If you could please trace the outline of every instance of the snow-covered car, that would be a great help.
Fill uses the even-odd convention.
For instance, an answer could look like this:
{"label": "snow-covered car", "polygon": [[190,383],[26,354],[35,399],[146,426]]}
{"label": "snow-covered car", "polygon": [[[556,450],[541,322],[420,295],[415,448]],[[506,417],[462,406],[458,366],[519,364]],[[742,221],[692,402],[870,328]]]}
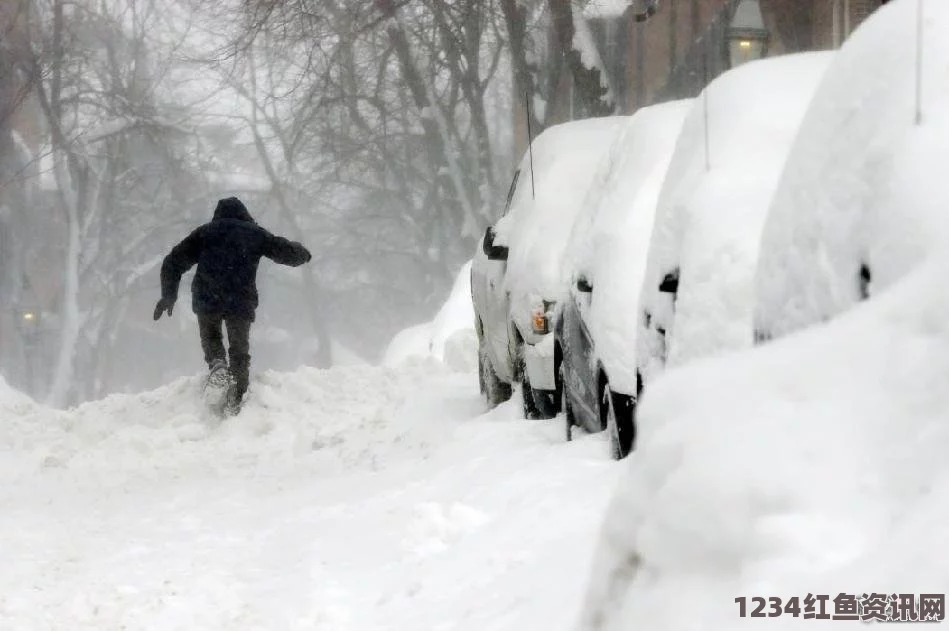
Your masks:
{"label": "snow-covered car", "polygon": [[949,178],[945,177],[949,156],[949,48],[949,2],[926,3],[921,72],[921,122],[916,124],[917,78],[914,69],[918,49],[916,3],[889,3],[863,24],[842,47],[815,96],[790,155],[765,225],[756,277],[755,336],[760,343],[829,319],[892,284],[919,264],[927,254],[949,243]]}
{"label": "snow-covered car", "polygon": [[[697,361],[668,372],[648,387],[638,407],[637,450],[617,484],[594,555],[580,630],[625,631],[630,629],[712,631],[741,628],[756,606],[752,597],[780,597],[784,608],[785,628],[812,628],[805,616],[809,592],[811,614],[821,605],[814,597],[827,593],[826,613],[835,614],[837,594],[882,595],[883,608],[890,608],[889,594],[913,593],[912,613],[924,593],[941,592],[949,582],[949,559],[936,551],[949,546],[949,402],[949,286],[944,282],[949,260],[944,252],[915,270],[884,292],[830,321],[743,351]],[[743,617],[739,597],[747,598]]]}
{"label": "snow-covered car", "polygon": [[682,124],[692,103],[688,99],[640,109],[623,126],[595,178],[572,231],[565,262],[573,278],[555,320],[555,365],[568,441],[575,425],[592,432],[609,429],[612,455],[619,459],[627,454],[633,442],[632,409],[636,399],[635,342],[637,306],[658,194]]}
{"label": "snow-covered car", "polygon": [[668,366],[680,365],[699,358],[753,345],[753,286],[762,227],[788,153],[810,101],[835,52],[814,52],[788,55],[747,63],[714,79],[699,97],[685,122],[660,193],[642,288],[638,318],[636,364],[643,387],[648,389],[650,381]]}
{"label": "snow-covered car", "polygon": [[556,415],[558,406],[553,350],[552,317],[556,304],[564,294],[569,280],[564,271],[563,256],[574,220],[581,208],[598,165],[608,150],[625,117],[613,116],[565,123],[548,128],[535,139],[524,156],[510,186],[503,215],[494,226],[489,226],[472,262],[471,287],[479,345],[480,385],[490,405],[495,405],[510,397],[513,383],[520,381],[525,415],[529,418],[549,418]]}

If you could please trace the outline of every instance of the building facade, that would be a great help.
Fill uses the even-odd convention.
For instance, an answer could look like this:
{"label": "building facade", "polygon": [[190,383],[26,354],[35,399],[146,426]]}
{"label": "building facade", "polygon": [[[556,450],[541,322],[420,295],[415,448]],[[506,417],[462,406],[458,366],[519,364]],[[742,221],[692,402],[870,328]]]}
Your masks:
{"label": "building facade", "polygon": [[[672,99],[697,96],[706,84],[731,66],[727,36],[728,28],[739,10],[757,12],[767,33],[764,56],[838,48],[852,31],[887,0],[751,0],[754,6],[748,6],[749,0],[634,0],[630,4],[590,0],[583,10],[616,100],[617,112],[629,115],[641,107]],[[545,124],[550,125],[577,118],[571,78],[568,72],[562,72],[554,109],[547,113]],[[515,111],[515,155],[522,155],[527,142],[522,115]],[[648,19],[641,20],[645,9],[649,9]],[[597,11],[597,3],[602,3],[603,10]],[[743,46],[750,46],[750,42],[739,42]]]}

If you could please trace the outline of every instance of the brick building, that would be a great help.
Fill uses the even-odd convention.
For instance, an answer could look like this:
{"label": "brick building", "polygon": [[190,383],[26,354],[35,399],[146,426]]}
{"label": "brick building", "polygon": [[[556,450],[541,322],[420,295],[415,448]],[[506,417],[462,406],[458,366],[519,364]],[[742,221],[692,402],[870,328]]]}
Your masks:
{"label": "brick building", "polygon": [[[887,0],[634,0],[630,3],[619,0],[588,0],[581,10],[592,32],[621,113],[630,114],[640,107],[671,99],[696,96],[709,81],[729,67],[728,45],[725,32],[739,9],[759,14],[768,34],[765,57],[794,52],[837,48],[862,21]],[[546,124],[550,125],[575,118],[572,79],[563,71],[554,101],[556,105],[547,115]],[[527,145],[523,111],[515,111],[515,155],[520,156]],[[644,22],[635,18],[649,6],[654,10]]]}

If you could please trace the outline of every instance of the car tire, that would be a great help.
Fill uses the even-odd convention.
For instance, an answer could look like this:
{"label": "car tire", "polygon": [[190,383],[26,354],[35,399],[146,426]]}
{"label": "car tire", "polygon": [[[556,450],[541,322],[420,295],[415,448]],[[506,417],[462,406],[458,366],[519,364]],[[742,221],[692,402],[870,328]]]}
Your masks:
{"label": "car tire", "polygon": [[479,391],[482,396],[486,396],[485,364],[485,358],[481,348],[480,340],[479,340],[478,363]]}
{"label": "car tire", "polygon": [[510,399],[512,395],[512,389],[511,385],[505,382],[501,381],[494,369],[490,359],[484,349],[483,340],[479,345],[479,383],[481,387],[481,391],[489,408],[493,408],[502,403]]}
{"label": "car tire", "polygon": [[555,392],[534,389],[530,384],[523,358],[519,351],[518,368],[517,372],[520,376],[523,412],[526,419],[531,420],[544,420],[554,418],[557,414],[557,406],[558,400]]}
{"label": "car tire", "polygon": [[555,418],[559,412],[559,400],[556,391],[552,391],[532,389],[531,394],[534,405],[537,412],[538,418],[546,420]]}
{"label": "car tire", "polygon": [[534,392],[530,385],[530,383],[523,366],[520,366],[521,383],[522,406],[525,419],[532,420],[538,420],[542,417],[534,399]]}
{"label": "car tire", "polygon": [[562,364],[558,371],[559,375],[560,391],[561,409],[564,418],[565,434],[566,441],[569,442],[573,440],[573,432],[576,425],[573,410],[569,400],[569,395],[567,391],[564,375],[564,370]]}
{"label": "car tire", "polygon": [[515,378],[519,378],[521,389],[522,410],[525,419],[530,420],[540,420],[541,414],[535,402],[534,391],[530,384],[523,355],[523,345],[517,347]]}
{"label": "car tire", "polygon": [[614,403],[608,384],[603,389],[601,397],[601,407],[606,426],[606,430],[608,434],[610,446],[610,454],[613,460],[618,460],[623,459],[626,455],[620,435],[620,431]]}

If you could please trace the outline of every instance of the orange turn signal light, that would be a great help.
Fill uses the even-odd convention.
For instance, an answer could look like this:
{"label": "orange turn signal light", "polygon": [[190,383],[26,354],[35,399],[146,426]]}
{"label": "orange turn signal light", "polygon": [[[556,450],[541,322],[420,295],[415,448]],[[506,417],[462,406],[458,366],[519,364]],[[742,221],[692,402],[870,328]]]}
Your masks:
{"label": "orange turn signal light", "polygon": [[548,319],[546,313],[541,311],[535,311],[532,315],[532,325],[534,333],[539,334],[544,334],[548,333]]}

